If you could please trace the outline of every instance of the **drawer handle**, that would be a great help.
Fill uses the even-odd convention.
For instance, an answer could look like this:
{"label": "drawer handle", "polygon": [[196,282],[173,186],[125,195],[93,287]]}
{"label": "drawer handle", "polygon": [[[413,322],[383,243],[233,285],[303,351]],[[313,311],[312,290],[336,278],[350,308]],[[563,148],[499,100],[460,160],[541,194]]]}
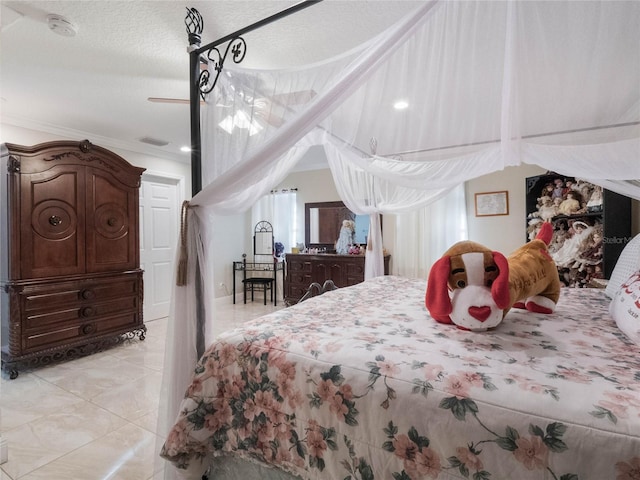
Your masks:
{"label": "drawer handle", "polygon": [[82,299],[90,299],[94,298],[95,294],[94,290],[86,289],[81,292]]}
{"label": "drawer handle", "polygon": [[62,219],[58,216],[54,215],[52,215],[48,220],[51,225],[53,226],[57,226],[61,224],[62,223]]}
{"label": "drawer handle", "polygon": [[88,317],[94,314],[94,309],[91,307],[83,307],[80,312],[82,317]]}
{"label": "drawer handle", "polygon": [[113,217],[110,217],[107,221],[108,226],[114,227],[117,223],[117,219]]}
{"label": "drawer handle", "polygon": [[93,324],[86,324],[81,327],[81,330],[82,334],[87,335],[93,333],[95,330],[95,325]]}

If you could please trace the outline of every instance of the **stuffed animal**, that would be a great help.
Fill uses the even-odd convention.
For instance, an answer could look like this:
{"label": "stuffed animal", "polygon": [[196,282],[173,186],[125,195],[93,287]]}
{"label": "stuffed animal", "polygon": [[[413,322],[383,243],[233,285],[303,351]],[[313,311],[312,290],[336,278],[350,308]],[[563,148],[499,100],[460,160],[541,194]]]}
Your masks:
{"label": "stuffed animal", "polygon": [[559,298],[560,284],[557,268],[547,249],[553,234],[551,223],[545,222],[535,238],[518,249],[507,258],[503,255],[475,242],[465,241],[455,243],[430,269],[425,298],[425,304],[432,317],[440,323],[455,324],[460,328],[475,331],[483,331],[497,326],[512,307],[521,308],[540,313],[552,313]]}

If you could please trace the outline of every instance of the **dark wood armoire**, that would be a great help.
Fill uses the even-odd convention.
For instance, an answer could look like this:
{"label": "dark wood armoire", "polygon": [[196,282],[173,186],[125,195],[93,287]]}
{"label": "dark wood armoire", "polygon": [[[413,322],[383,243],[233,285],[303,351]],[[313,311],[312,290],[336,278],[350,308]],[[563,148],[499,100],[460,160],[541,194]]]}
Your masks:
{"label": "dark wood armoire", "polygon": [[19,369],[35,367],[55,361],[92,353],[136,335],[144,340],[146,329],[143,323],[143,285],[139,246],[139,190],[143,168],[134,167],[117,154],[86,141],[58,141],[29,146],[6,144],[2,146],[1,168],[2,182],[0,257],[2,348],[2,367],[14,379]]}

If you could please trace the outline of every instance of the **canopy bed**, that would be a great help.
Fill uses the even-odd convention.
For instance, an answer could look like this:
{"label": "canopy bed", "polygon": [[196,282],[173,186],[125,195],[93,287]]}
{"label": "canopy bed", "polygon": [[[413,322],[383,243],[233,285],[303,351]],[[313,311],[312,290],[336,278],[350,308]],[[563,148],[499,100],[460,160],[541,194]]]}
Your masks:
{"label": "canopy bed", "polygon": [[[190,35],[192,87],[203,86],[205,104],[201,114],[192,115],[194,147],[204,161],[193,170],[204,187],[190,201],[183,244],[188,274],[174,292],[169,326],[159,432],[167,439],[161,454],[174,463],[165,468],[165,478],[198,478],[213,457],[233,452],[247,462],[279,466],[258,478],[411,478],[516,478],[610,478],[640,468],[638,347],[606,311],[613,304],[601,289],[564,292],[554,315],[510,313],[497,330],[482,334],[459,331],[432,321],[424,307],[424,282],[383,276],[384,267],[379,214],[405,212],[431,203],[464,181],[526,162],[640,199],[640,5],[636,2],[428,2],[360,47],[323,62],[296,69],[258,70],[219,64],[214,51],[197,49],[203,21]],[[284,179],[312,144],[323,146],[340,198],[351,212],[370,216],[364,283],[333,291],[260,319],[243,329],[227,333],[214,342],[207,328],[216,318],[207,252],[215,231],[209,215],[240,212]],[[630,260],[635,269],[619,281],[611,297],[630,290],[631,274],[640,269],[637,248]],[[248,478],[243,467],[216,459],[213,468],[227,469],[226,478]],[[246,44],[230,36],[229,49],[241,59]],[[191,91],[192,111],[198,112],[201,93]],[[202,54],[212,71],[199,77]],[[390,106],[402,98],[410,108],[396,111]]]}

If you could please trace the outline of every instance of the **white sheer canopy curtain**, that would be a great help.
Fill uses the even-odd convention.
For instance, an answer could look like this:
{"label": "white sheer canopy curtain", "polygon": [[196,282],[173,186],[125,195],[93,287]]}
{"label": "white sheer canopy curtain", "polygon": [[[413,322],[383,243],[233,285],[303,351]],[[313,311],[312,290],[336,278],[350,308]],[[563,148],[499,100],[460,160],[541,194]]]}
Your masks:
{"label": "white sheer canopy curtain", "polygon": [[[422,208],[467,180],[524,162],[536,164],[565,175],[576,176],[640,199],[640,154],[640,1],[531,1],[430,1],[359,48],[324,62],[299,68],[255,70],[226,66],[203,111],[203,190],[193,198],[189,212],[189,259],[196,257],[195,246],[202,245],[199,261],[204,284],[214,284],[207,255],[215,226],[209,215],[242,212],[284,179],[310,145],[323,144],[338,193],[347,206],[356,214],[403,213]],[[180,323],[167,343],[161,435],[173,421],[196,358],[191,336],[196,324],[194,302],[195,268],[190,268],[187,286],[175,288],[170,324]],[[371,248],[367,253],[367,277],[382,273],[382,244],[376,215],[372,215]],[[205,326],[216,320],[212,307],[205,304]],[[408,107],[398,111],[393,104],[403,99]]]}
{"label": "white sheer canopy curtain", "polygon": [[395,248],[393,256],[393,274],[407,277],[427,279],[430,268],[450,246],[459,241],[468,239],[466,201],[464,185],[460,185],[439,199],[423,208],[396,215]]}
{"label": "white sheer canopy curtain", "polygon": [[296,223],[297,217],[296,213],[297,207],[296,201],[297,193],[295,190],[286,189],[284,190],[274,190],[261,198],[252,207],[251,219],[254,226],[260,221],[265,220],[272,224],[274,232],[274,242],[279,242],[283,244],[284,248],[284,253],[290,251],[292,247],[296,245],[296,240],[298,228]]}

